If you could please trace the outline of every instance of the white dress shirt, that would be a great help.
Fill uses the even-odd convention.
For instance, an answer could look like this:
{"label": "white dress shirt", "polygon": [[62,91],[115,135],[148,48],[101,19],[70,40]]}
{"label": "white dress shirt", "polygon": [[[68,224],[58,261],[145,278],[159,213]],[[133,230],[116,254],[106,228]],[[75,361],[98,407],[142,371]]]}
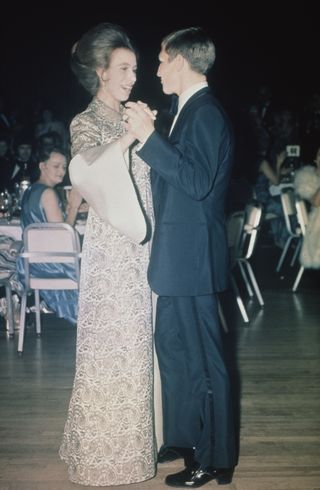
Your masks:
{"label": "white dress shirt", "polygon": [[183,107],[186,103],[195,93],[204,88],[208,86],[208,82],[200,82],[198,83],[193,85],[183,92],[179,97],[178,106],[178,110],[173,120],[169,134],[170,135],[172,131],[178,117]]}

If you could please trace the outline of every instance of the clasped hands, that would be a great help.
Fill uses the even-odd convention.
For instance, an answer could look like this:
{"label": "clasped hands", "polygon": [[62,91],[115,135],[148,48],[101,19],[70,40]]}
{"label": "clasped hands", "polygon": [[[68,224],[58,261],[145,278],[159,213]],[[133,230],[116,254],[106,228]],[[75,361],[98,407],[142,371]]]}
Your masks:
{"label": "clasped hands", "polygon": [[123,117],[127,130],[137,139],[141,142],[144,143],[154,131],[154,122],[156,118],[157,111],[150,109],[147,104],[140,101],[136,102],[127,102],[125,105],[126,109]]}

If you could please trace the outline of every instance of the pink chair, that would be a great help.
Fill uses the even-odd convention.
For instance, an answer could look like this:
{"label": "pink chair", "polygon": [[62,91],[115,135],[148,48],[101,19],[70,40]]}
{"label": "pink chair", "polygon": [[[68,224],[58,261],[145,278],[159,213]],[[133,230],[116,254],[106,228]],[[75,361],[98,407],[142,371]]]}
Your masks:
{"label": "pink chair", "polygon": [[[25,288],[21,298],[21,303],[20,324],[18,346],[18,353],[21,354],[23,350],[25,327],[25,320],[27,300],[27,296],[33,292],[35,297],[36,331],[38,337],[41,333],[40,308],[40,290],[55,290],[78,289],[80,280],[80,266],[81,250],[79,237],[77,231],[68,224],[64,223],[33,223],[26,227],[23,234],[24,250],[20,255],[24,259],[25,279]],[[57,263],[70,263],[74,265],[76,276],[76,281],[69,277],[49,278],[45,276],[33,276],[30,272],[30,265],[34,263],[48,264]]]}
{"label": "pink chair", "polygon": [[236,258],[236,265],[238,265],[248,293],[251,298],[255,294],[261,307],[264,306],[264,301],[256,278],[250,261],[253,255],[256,245],[262,217],[262,209],[260,205],[253,202],[247,204],[245,208],[245,218],[241,240],[241,241]]}
{"label": "pink chair", "polygon": [[[301,230],[302,236],[303,237],[304,237],[308,223],[308,213],[305,202],[301,199],[297,199],[295,205],[296,206],[298,222]],[[292,290],[294,293],[297,289],[304,271],[305,270],[304,266],[301,265],[300,267],[292,288]]]}
{"label": "pink chair", "polygon": [[12,274],[12,270],[11,272],[1,271],[0,274],[0,287],[4,287],[6,292],[6,299],[7,321],[9,336],[13,338],[14,332],[14,318],[13,309],[12,292],[10,280]]}

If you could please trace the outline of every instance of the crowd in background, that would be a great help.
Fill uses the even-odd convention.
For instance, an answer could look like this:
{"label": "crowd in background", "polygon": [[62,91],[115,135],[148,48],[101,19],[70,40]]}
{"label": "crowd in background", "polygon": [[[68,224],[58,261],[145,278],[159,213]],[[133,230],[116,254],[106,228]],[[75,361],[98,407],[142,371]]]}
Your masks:
{"label": "crowd in background", "polygon": [[[33,182],[37,177],[37,173],[40,154],[53,148],[61,148],[65,153],[69,154],[69,131],[66,123],[56,118],[52,109],[45,107],[35,114],[29,114],[19,111],[7,108],[4,101],[0,96],[0,172],[1,176],[0,183],[0,191],[6,191],[13,193],[15,189],[15,185],[19,185],[22,181]],[[68,183],[68,175],[65,182]]]}
{"label": "crowd in background", "polygon": [[304,106],[299,109],[290,107],[283,102],[276,101],[269,86],[263,85],[258,87],[257,95],[237,117],[235,125],[236,152],[228,203],[228,213],[238,210],[243,209],[248,201],[254,199],[260,203],[263,209],[264,215],[270,215],[275,219],[270,220],[270,231],[274,245],[283,248],[287,238],[287,232],[284,220],[280,197],[279,185],[286,182],[293,183],[295,173],[297,169],[306,165],[316,166],[316,155],[320,145],[320,93],[314,93],[306,97]]}
{"label": "crowd in background", "polygon": [[[227,208],[228,213],[243,208],[248,201],[254,197],[263,205],[265,212],[280,213],[279,203],[269,194],[269,186],[278,184],[287,174],[292,174],[295,169],[306,164],[313,164],[320,141],[320,92],[306,94],[304,104],[299,108],[294,108],[274,97],[271,89],[268,85],[262,84],[257,87],[256,94],[252,94],[252,100],[246,104],[238,105],[242,108],[232,112],[231,117],[234,127],[236,145],[235,158]],[[25,179],[30,182],[34,181],[34,171],[38,166],[39,155],[44,150],[60,147],[68,154],[70,154],[69,121],[59,120],[55,113],[55,108],[40,103],[35,105],[34,112],[15,107],[7,107],[4,97],[0,95],[0,192],[6,189],[10,192],[14,192],[14,186]],[[158,129],[165,132],[167,110],[159,108],[158,115]],[[291,157],[286,154],[286,146],[299,146],[299,154]],[[275,243],[281,247],[284,238],[278,235]],[[63,184],[68,185],[70,181],[67,173]]]}
{"label": "crowd in background", "polygon": [[[235,117],[236,155],[233,174],[232,187],[236,191],[230,204],[233,208],[241,207],[254,190],[259,192],[260,174],[267,176],[271,184],[278,184],[284,174],[291,171],[300,166],[313,162],[320,139],[320,91],[305,96],[305,104],[299,108],[292,108],[284,102],[275,99],[269,86],[263,85],[258,87],[257,94]],[[295,156],[279,158],[279,154],[286,150],[286,146],[299,146],[300,154]]]}

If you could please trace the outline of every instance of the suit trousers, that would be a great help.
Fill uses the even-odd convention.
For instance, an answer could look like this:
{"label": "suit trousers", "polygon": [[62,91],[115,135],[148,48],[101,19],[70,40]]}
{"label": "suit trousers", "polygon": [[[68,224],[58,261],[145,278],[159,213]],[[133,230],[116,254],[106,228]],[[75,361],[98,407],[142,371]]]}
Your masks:
{"label": "suit trousers", "polygon": [[156,318],[155,341],[161,375],[162,387],[164,442],[167,446],[175,446],[195,449],[194,458],[202,467],[228,468],[235,466],[235,443],[234,426],[231,403],[229,376],[225,365],[218,312],[217,299],[215,295],[182,297],[164,296],[158,297]]}

